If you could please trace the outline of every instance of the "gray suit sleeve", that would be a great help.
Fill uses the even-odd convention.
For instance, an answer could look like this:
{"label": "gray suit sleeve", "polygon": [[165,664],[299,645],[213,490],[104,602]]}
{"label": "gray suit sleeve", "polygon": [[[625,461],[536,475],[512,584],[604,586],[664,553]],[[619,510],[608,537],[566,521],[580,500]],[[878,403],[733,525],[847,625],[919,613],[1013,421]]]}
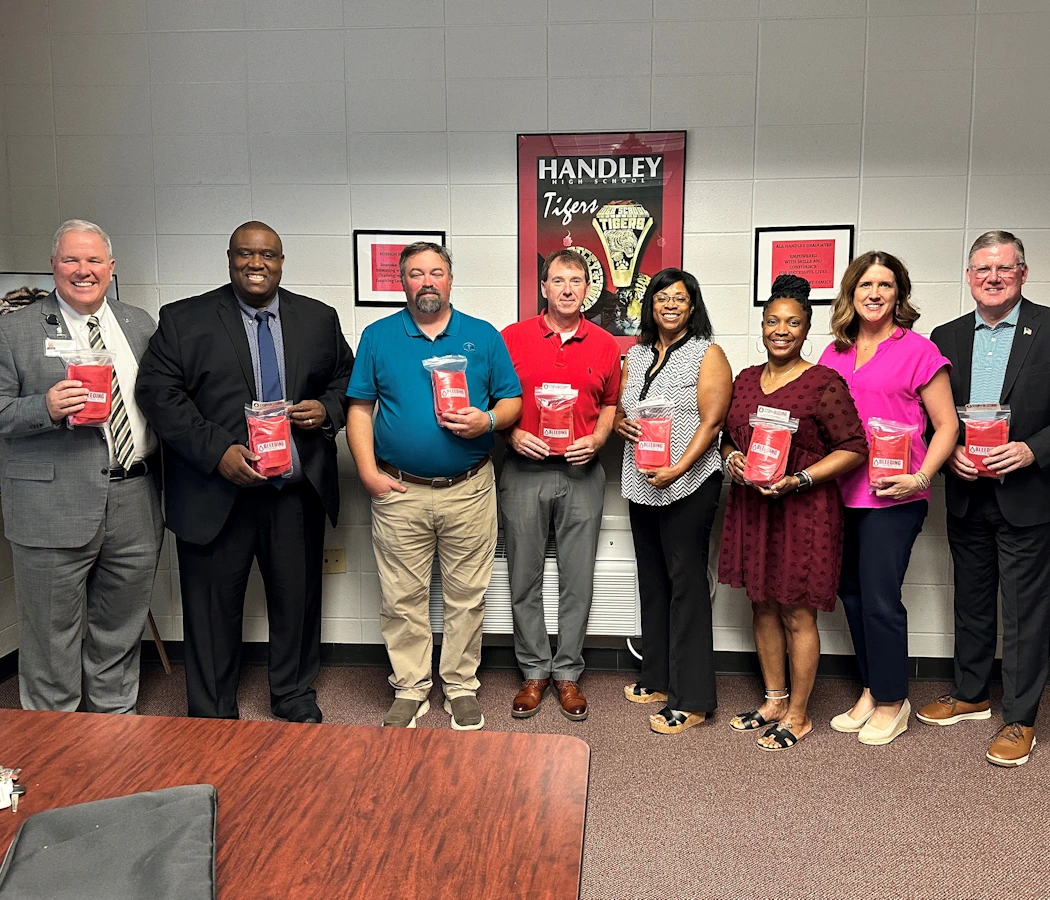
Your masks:
{"label": "gray suit sleeve", "polygon": [[22,381],[15,358],[7,329],[0,328],[0,437],[19,437],[45,433],[62,425],[52,421],[47,410],[45,393],[20,396]]}

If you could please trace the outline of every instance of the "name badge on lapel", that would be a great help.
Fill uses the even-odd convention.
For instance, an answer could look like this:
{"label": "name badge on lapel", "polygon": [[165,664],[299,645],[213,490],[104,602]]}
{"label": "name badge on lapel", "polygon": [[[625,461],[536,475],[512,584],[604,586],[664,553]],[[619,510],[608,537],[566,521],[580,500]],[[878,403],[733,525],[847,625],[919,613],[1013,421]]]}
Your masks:
{"label": "name badge on lapel", "polygon": [[72,339],[45,338],[44,343],[44,352],[46,357],[57,358],[63,353],[69,353],[77,351],[76,341]]}

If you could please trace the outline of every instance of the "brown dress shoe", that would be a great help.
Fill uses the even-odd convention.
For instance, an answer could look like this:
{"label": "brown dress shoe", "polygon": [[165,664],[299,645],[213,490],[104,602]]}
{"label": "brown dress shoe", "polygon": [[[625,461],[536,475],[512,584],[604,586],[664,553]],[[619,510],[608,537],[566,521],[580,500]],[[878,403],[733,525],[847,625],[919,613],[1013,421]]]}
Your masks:
{"label": "brown dress shoe", "polygon": [[987,760],[995,765],[1003,767],[1014,767],[1022,765],[1028,761],[1030,754],[1036,743],[1034,728],[1014,723],[1005,725],[1000,730],[992,742],[986,755]]}
{"label": "brown dress shoe", "polygon": [[527,718],[536,714],[540,707],[543,696],[550,684],[550,677],[542,679],[534,679],[526,680],[514,697],[512,705],[512,716],[516,718]]}
{"label": "brown dress shoe", "polygon": [[921,722],[932,725],[949,726],[965,720],[985,720],[991,718],[990,704],[989,700],[973,703],[960,700],[950,695],[945,695],[923,706],[917,713],[917,717]]}
{"label": "brown dress shoe", "polygon": [[586,697],[579,689],[578,684],[574,681],[561,681],[555,680],[554,684],[559,696],[560,703],[563,714],[571,720],[582,720],[588,717],[588,705]]}

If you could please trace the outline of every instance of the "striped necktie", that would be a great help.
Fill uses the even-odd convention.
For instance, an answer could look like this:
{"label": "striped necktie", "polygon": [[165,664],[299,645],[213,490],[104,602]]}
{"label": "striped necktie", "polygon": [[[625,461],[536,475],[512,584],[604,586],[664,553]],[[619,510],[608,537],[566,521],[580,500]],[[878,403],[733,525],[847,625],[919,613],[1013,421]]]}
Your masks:
{"label": "striped necktie", "polygon": [[[112,396],[111,413],[109,422],[114,456],[119,466],[126,470],[130,468],[134,459],[135,449],[133,437],[117,376],[116,367],[114,366],[112,378]],[[102,339],[99,322],[97,316],[90,316],[87,321],[90,347],[96,350],[106,350],[105,344]]]}

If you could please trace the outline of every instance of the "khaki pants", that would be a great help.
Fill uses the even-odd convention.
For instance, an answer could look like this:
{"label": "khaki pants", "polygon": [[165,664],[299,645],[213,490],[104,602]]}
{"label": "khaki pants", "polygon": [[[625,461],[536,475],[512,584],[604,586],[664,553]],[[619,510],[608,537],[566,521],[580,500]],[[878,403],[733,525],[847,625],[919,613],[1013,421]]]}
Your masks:
{"label": "khaki pants", "polygon": [[485,592],[490,580],[497,535],[496,498],[493,467],[491,461],[475,474],[453,487],[437,488],[405,483],[406,493],[393,492],[371,503],[373,544],[382,592],[381,629],[393,671],[389,679],[397,698],[425,700],[431,691],[433,638],[429,617],[429,591],[433,558],[436,550],[443,580],[444,628],[439,669],[447,698],[476,693],[480,683],[475,675],[480,661]]}

